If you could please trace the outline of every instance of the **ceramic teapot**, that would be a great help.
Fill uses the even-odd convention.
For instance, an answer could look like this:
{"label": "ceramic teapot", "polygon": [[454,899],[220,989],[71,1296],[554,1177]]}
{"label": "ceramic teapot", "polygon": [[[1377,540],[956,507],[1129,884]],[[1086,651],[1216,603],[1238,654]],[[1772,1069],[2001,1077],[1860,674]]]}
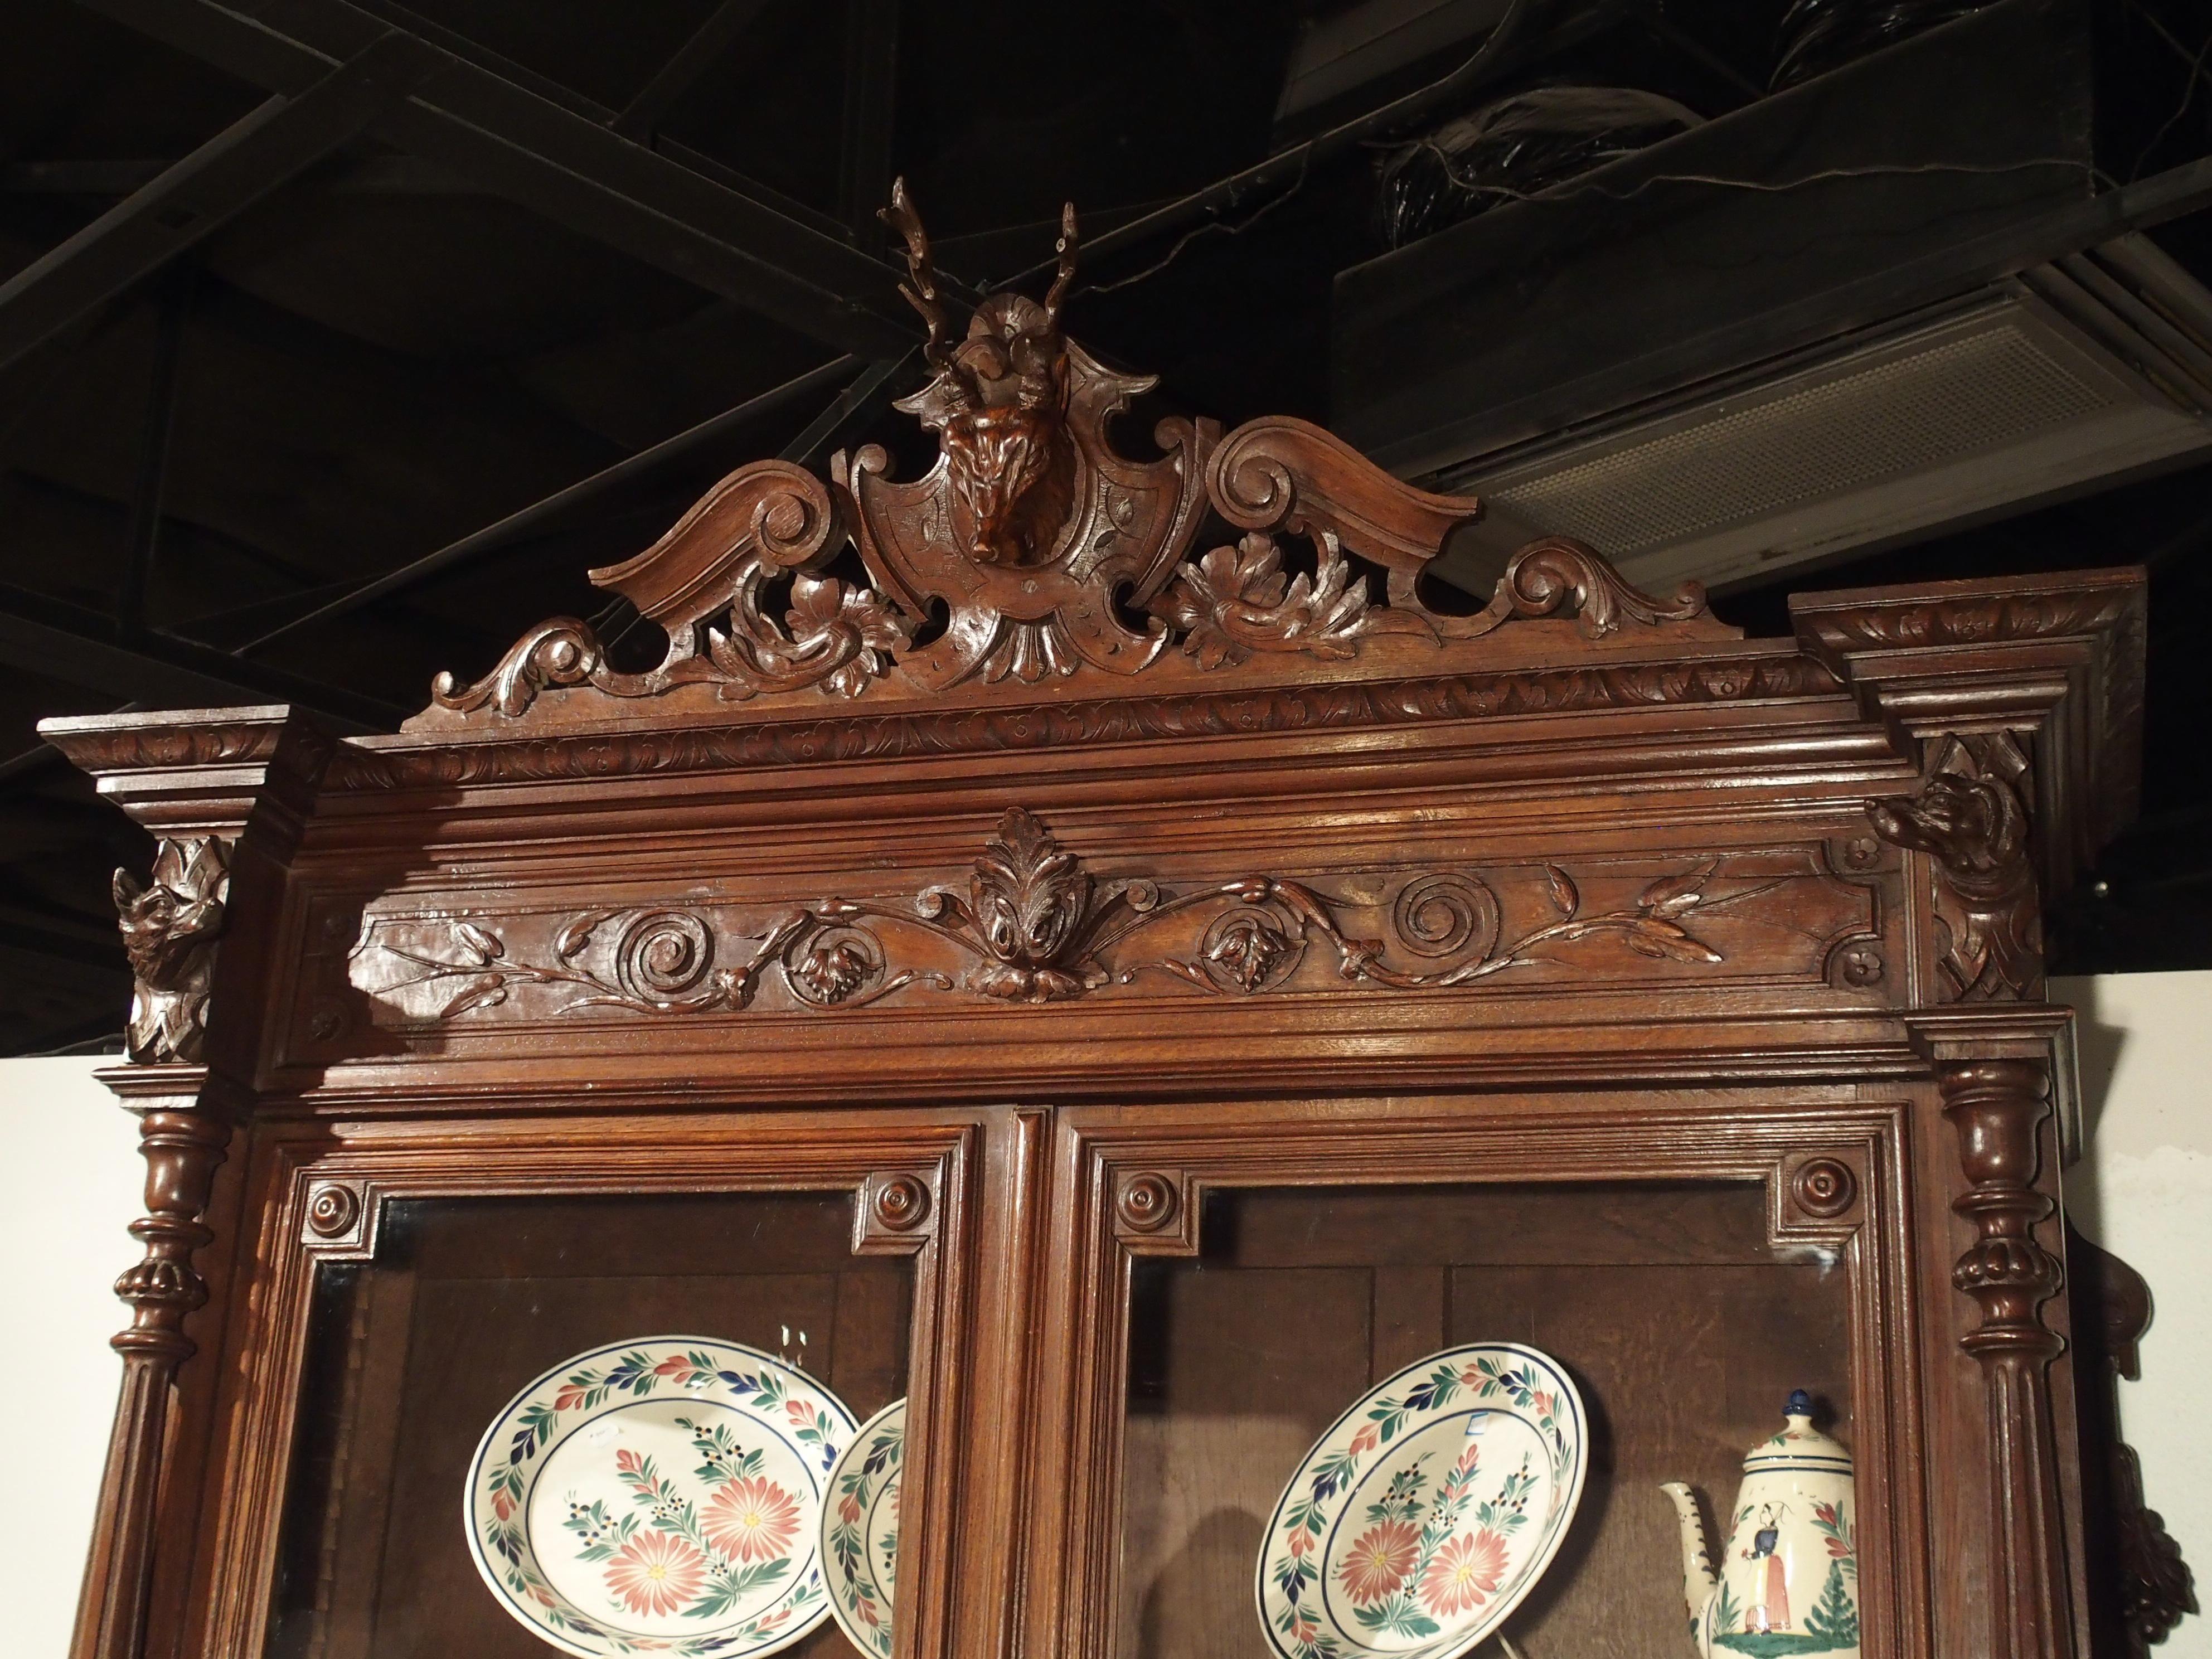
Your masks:
{"label": "ceramic teapot", "polygon": [[1814,1654],[1856,1659],[1860,1640],[1852,1459],[1843,1445],[1813,1427],[1811,1398],[1802,1389],[1789,1396],[1782,1431],[1751,1449],[1717,1567],[1691,1488],[1679,1482],[1662,1485],[1680,1518],[1685,1588],[1692,1642],[1702,1659]]}

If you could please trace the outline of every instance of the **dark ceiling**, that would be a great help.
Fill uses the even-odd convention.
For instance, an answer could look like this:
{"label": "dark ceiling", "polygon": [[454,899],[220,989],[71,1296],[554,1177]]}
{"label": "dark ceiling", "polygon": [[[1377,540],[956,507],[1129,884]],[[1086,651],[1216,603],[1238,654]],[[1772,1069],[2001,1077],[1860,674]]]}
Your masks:
{"label": "dark ceiling", "polygon": [[[777,451],[811,459],[864,437],[911,453],[918,435],[884,405],[918,378],[878,207],[895,169],[908,178],[950,274],[978,290],[1048,260],[1060,201],[1081,208],[1087,249],[1071,322],[1095,353],[1162,375],[1159,404],[1235,420],[1272,410],[1328,419],[1333,279],[1375,255],[1377,148],[1517,87],[1565,81],[1644,88],[1715,116],[1758,102],[1777,56],[1780,0],[1067,0],[924,5],[892,0],[9,0],[0,70],[0,1052],[95,1043],[119,1028],[129,988],[106,893],[111,868],[148,861],[145,840],[35,738],[38,718],[121,708],[295,700],[358,727],[388,726],[422,705],[436,669],[480,673],[527,623],[563,611],[623,624],[581,573],[638,550],[730,465]],[[2212,964],[2212,793],[2201,758],[2209,701],[2194,642],[2207,611],[2212,495],[2204,471],[2167,471],[1728,598],[1735,619],[1778,630],[1785,589],[2144,560],[2154,568],[2146,817],[2061,916],[2061,971]],[[2212,6],[2118,0],[2097,8],[2097,189],[2197,163],[2212,149]],[[1448,21],[1426,48],[1356,70],[1304,109],[1282,98],[1295,58],[1352,15]],[[2212,272],[2199,220],[2171,211],[2155,234],[2201,280]],[[1510,37],[1440,97],[1419,95],[1480,48],[1504,11]],[[1963,6],[1827,4],[1939,23]],[[1397,118],[1346,134],[1340,125],[1412,94]],[[1175,205],[1255,167],[1243,185]]]}

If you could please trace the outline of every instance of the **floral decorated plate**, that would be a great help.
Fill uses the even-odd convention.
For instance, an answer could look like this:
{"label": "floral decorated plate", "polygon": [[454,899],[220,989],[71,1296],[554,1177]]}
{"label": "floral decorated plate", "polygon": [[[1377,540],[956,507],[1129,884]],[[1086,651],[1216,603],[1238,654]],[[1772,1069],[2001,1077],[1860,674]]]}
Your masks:
{"label": "floral decorated plate", "polygon": [[822,1561],[833,1614],[842,1631],[861,1654],[890,1659],[906,1409],[903,1398],[881,1409],[856,1431],[830,1477],[823,1522]]}
{"label": "floral decorated plate", "polygon": [[822,1509],[831,1471],[854,1437],[854,1419],[845,1406],[815,1380],[768,1352],[702,1336],[641,1338],[578,1355],[526,1386],[489,1425],[471,1462],[463,1511],[471,1554],[488,1586],[511,1614],[548,1644],[586,1659],[647,1653],[753,1659],[790,1645],[829,1613],[819,1547]]}
{"label": "floral decorated plate", "polygon": [[1449,1349],[1397,1372],[1350,1407],[1323,1435],[1292,1477],[1266,1530],[1255,1580],[1259,1616],[1272,1650],[1283,1659],[1362,1659],[1370,1654],[1416,1659],[1457,1659],[1493,1633],[1540,1578],[1564,1537],[1582,1492],[1587,1459],[1587,1422],[1577,1392],[1557,1360],[1521,1345],[1477,1344]]}

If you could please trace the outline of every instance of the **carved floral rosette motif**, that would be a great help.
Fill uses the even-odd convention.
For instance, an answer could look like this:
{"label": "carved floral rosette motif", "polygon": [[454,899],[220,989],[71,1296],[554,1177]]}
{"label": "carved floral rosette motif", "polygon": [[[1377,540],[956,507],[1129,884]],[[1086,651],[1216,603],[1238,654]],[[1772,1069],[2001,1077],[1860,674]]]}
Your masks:
{"label": "carved floral rosette motif", "polygon": [[769,1008],[820,1013],[945,994],[988,1003],[1040,1003],[1166,990],[1231,998],[1341,987],[1450,991],[1519,980],[1548,983],[1729,975],[1730,956],[1796,958],[1802,975],[1863,990],[1882,977],[1878,918],[1872,889],[1831,873],[1817,848],[1724,853],[1669,870],[1635,858],[1333,873],[1301,879],[1261,872],[1226,880],[1175,882],[1094,872],[1025,810],[1009,811],[963,882],[933,884],[905,896],[816,898],[789,905],[609,908],[560,916],[378,913],[365,919],[347,963],[349,985],[369,1000],[377,1024],[447,1025],[513,1003],[512,1018],[572,1017],[602,1010],[665,1016]]}

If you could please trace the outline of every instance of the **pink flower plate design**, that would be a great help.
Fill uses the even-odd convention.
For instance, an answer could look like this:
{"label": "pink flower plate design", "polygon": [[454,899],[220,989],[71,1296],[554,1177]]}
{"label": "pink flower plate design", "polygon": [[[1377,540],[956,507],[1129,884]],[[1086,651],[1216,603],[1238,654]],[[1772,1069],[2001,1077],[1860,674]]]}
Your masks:
{"label": "pink flower plate design", "polygon": [[466,1536],[479,1573],[504,1608],[544,1641],[584,1659],[654,1653],[693,1659],[761,1659],[800,1639],[830,1614],[822,1547],[823,1506],[836,1467],[854,1438],[854,1419],[842,1401],[814,1379],[775,1356],[740,1344],[697,1336],[641,1338],[580,1354],[533,1381],[490,1423],[472,1458],[463,1501]]}
{"label": "pink flower plate design", "polygon": [[1378,1384],[1328,1429],[1291,1478],[1266,1530],[1255,1578],[1256,1610],[1272,1651],[1281,1659],[1458,1659],[1494,1633],[1536,1583],[1562,1542],[1581,1495],[1587,1464],[1587,1422],[1582,1402],[1565,1369],[1545,1353],[1515,1344],[1476,1344],[1450,1349],[1416,1363]]}
{"label": "pink flower plate design", "polygon": [[830,1478],[822,1523],[822,1561],[834,1618],[853,1644],[869,1659],[889,1659],[892,1648],[893,1610],[907,1402],[902,1398],[877,1413],[855,1431]]}

